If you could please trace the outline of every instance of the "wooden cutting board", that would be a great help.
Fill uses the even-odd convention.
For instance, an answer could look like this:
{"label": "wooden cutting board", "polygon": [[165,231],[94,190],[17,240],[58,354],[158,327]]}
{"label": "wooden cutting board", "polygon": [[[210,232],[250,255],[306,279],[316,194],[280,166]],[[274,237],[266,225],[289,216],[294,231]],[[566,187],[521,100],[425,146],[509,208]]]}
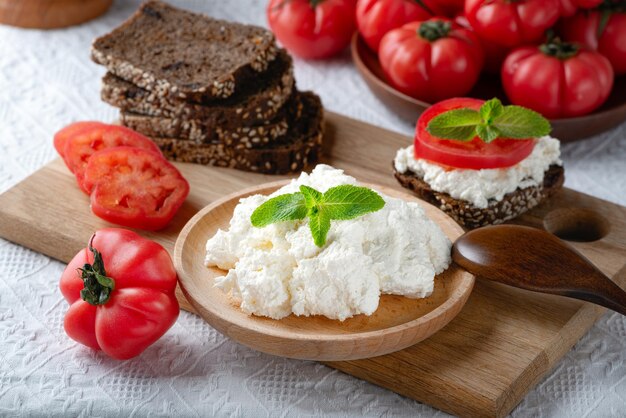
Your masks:
{"label": "wooden cutting board", "polygon": [[[469,301],[457,318],[430,339],[397,353],[364,360],[327,363],[332,367],[451,413],[463,416],[503,416],[512,410],[526,394],[586,332],[605,311],[597,306],[560,297],[536,294],[485,281],[478,280]],[[108,224],[90,214],[88,198],[76,187],[74,179],[60,160],[55,160],[0,196],[0,236],[65,262],[86,244],[93,231]],[[595,242],[574,242],[575,247],[594,262],[602,271],[622,286],[626,283],[626,208],[566,189],[552,199],[521,218],[518,223],[550,229],[579,240],[603,237]],[[391,174],[391,162],[397,149],[412,143],[408,137],[331,113],[328,118],[325,142],[326,162],[340,168],[362,181],[400,188]],[[282,178],[217,168],[178,164],[181,170],[190,182],[192,191],[187,201],[169,228],[161,232],[142,234],[161,242],[170,252],[181,228],[194,213],[215,199],[246,187]],[[191,308],[181,295],[180,302],[185,309]]]}

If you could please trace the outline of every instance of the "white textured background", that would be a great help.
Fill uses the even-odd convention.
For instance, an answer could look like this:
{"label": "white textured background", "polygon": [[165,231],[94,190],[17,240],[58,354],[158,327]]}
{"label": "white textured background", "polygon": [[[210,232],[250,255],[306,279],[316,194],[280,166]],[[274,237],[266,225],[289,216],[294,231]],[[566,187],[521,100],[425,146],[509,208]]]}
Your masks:
{"label": "white textured background", "polygon": [[[175,326],[142,356],[126,362],[116,362],[70,341],[62,331],[62,319],[67,306],[56,286],[65,265],[0,239],[0,416],[214,416],[446,416],[441,412],[313,362],[288,360],[258,353],[225,339],[196,316],[183,312]],[[54,132],[71,121],[91,119],[107,121],[116,118],[115,110],[99,101],[99,79],[104,71],[89,61],[90,40],[116,26],[137,7],[138,1],[118,1],[104,18],[72,29],[44,32],[0,27],[0,192],[4,191],[55,157],[52,142]],[[514,417],[547,416],[574,417],[623,417],[626,413],[626,320],[617,314],[607,314],[513,412]],[[372,96],[352,66],[347,53],[341,58],[321,63],[295,62],[299,86],[320,93],[326,108],[410,135],[413,127],[400,121]],[[626,206],[626,124],[598,138],[563,147],[567,176],[567,186]],[[175,1],[188,8],[205,11],[217,17],[264,25],[264,0],[208,1]]]}

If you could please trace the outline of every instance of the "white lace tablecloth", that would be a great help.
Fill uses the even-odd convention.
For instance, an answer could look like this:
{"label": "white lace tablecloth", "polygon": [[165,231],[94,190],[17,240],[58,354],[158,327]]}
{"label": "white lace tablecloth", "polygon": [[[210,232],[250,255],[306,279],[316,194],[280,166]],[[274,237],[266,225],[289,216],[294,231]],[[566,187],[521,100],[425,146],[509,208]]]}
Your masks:
{"label": "white lace tablecloth", "polygon": [[[224,338],[197,316],[183,312],[174,327],[164,337],[135,360],[117,362],[70,341],[63,332],[62,323],[67,306],[56,286],[65,265],[21,247],[0,239],[0,416],[283,416],[446,416],[435,409],[313,362],[290,360],[261,354]],[[116,119],[116,111],[99,100],[99,79],[104,71],[89,60],[90,40],[114,27],[135,9],[139,1],[117,1],[108,15],[88,24],[65,30],[45,31],[23,30],[0,26],[0,193],[6,190],[56,156],[51,143],[54,132],[71,121],[92,119],[106,121]],[[514,411],[512,416],[615,417],[626,415],[626,319],[618,314],[606,314]],[[318,91],[328,109],[410,135],[414,127],[399,120],[371,94],[345,54],[335,60],[314,63],[296,60],[296,73],[299,87]],[[592,140],[563,146],[567,186],[626,206],[626,124]],[[217,17],[265,25],[265,0],[208,1],[176,1],[187,8],[205,11]]]}

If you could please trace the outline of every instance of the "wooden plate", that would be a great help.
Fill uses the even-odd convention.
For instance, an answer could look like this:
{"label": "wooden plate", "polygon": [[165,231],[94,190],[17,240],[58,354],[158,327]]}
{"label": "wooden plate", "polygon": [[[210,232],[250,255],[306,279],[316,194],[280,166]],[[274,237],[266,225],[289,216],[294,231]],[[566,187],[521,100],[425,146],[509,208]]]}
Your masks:
{"label": "wooden plate", "polygon": [[[365,43],[357,32],[352,39],[351,50],[353,60],[357,68],[369,87],[376,96],[403,119],[411,123],[415,123],[419,115],[431,104],[411,97],[400,92],[387,83],[377,56]],[[588,115],[572,118],[551,120],[553,130],[551,135],[559,139],[563,142],[570,142],[588,138],[613,128],[626,120],[626,76],[616,78],[613,90],[607,102],[599,109]],[[497,97],[506,102],[506,97],[498,77],[494,75],[483,75],[468,96],[486,99]]]}
{"label": "wooden plate", "polygon": [[[221,199],[206,207],[194,216],[182,230],[175,245],[174,260],[183,292],[199,314],[212,326],[225,335],[240,343],[260,351],[280,356],[303,359],[331,361],[350,360],[379,356],[403,349],[427,338],[448,324],[460,311],[469,296],[474,284],[474,277],[454,265],[435,279],[435,291],[430,297],[423,299],[413,299],[390,295],[382,295],[378,310],[371,316],[359,315],[342,322],[320,316],[300,317],[293,315],[280,320],[246,315],[224,292],[214,287],[214,278],[225,275],[226,271],[204,267],[205,243],[219,228],[227,229],[234,209],[241,198],[254,194],[269,194],[288,182],[281,181],[253,187]],[[438,209],[403,192],[380,186],[370,186],[390,196],[421,203],[430,218],[437,222],[453,242],[464,231],[450,218]]]}
{"label": "wooden plate", "polygon": [[71,26],[79,24],[95,18],[105,13],[112,4],[113,0],[0,0],[0,24],[5,24],[25,28],[51,29]]}

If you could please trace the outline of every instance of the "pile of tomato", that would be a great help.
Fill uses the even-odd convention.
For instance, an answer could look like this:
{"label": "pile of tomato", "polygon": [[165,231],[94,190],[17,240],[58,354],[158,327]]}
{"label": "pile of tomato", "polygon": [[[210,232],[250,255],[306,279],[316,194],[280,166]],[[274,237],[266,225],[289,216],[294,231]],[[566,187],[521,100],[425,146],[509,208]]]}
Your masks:
{"label": "pile of tomato", "polygon": [[184,202],[190,190],[188,183],[175,166],[167,161],[156,144],[148,138],[126,127],[90,121],[71,123],[54,136],[54,146],[71,172],[75,175],[79,188],[90,196],[91,208],[95,215],[114,224],[145,230],[158,230],[167,226]]}
{"label": "pile of tomato", "polygon": [[467,95],[484,72],[499,75],[509,102],[536,110],[549,118],[575,117],[589,113],[601,106],[610,95],[615,76],[626,74],[626,0],[291,0],[270,0],[267,11],[270,26],[281,43],[295,54],[307,58],[325,58],[342,51],[348,44],[356,28],[370,49],[378,53],[381,66],[390,84],[407,95],[431,103],[448,98]]}

